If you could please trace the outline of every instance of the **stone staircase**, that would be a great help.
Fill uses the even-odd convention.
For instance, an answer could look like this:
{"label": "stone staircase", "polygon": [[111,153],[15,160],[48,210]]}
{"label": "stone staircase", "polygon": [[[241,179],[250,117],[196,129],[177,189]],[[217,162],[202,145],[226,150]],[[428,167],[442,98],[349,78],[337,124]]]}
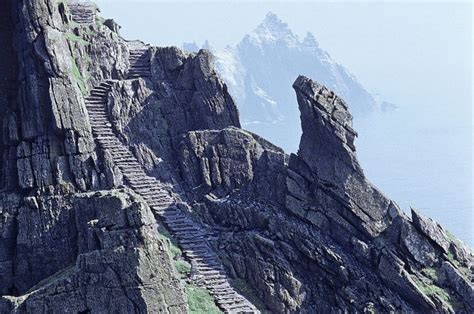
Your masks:
{"label": "stone staircase", "polygon": [[95,22],[96,12],[96,7],[93,3],[89,2],[82,2],[72,1],[68,3],[69,10],[72,16],[72,20],[78,24],[91,24]]}
{"label": "stone staircase", "polygon": [[[110,122],[107,107],[107,97],[114,81],[110,80],[102,83],[91,91],[86,100],[86,104],[90,119],[93,133],[96,142],[101,149],[106,150],[112,155],[114,162],[122,172],[127,183],[135,192],[141,195],[164,223],[166,227],[177,240],[186,258],[192,265],[192,280],[197,284],[206,288],[214,298],[217,305],[227,313],[259,313],[255,306],[233,288],[230,283],[223,266],[218,257],[208,243],[211,235],[202,224],[198,222],[176,205],[177,199],[168,187],[153,177],[147,175],[138,161],[129,149],[118,139]],[[147,52],[141,51],[132,51],[130,63],[137,65],[136,69],[131,68],[129,74],[130,79],[151,72],[145,69],[146,63],[142,61],[142,56]]]}
{"label": "stone staircase", "polygon": [[139,49],[130,50],[130,55],[129,60],[130,66],[127,78],[130,79],[141,77],[147,77],[151,76],[151,71],[149,49],[147,48],[141,48]]}

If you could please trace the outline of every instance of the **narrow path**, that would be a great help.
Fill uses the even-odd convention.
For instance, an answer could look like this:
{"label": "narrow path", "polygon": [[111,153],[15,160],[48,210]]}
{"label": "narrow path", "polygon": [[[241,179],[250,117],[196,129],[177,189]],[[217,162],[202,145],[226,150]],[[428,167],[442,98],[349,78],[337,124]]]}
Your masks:
{"label": "narrow path", "polygon": [[[220,308],[227,313],[259,313],[255,306],[233,288],[230,284],[229,279],[220,260],[207,241],[211,236],[202,225],[176,206],[176,198],[169,188],[155,178],[147,175],[138,161],[126,145],[121,142],[115,134],[109,119],[107,107],[107,97],[114,81],[107,81],[94,88],[86,99],[86,103],[95,140],[100,148],[108,151],[112,155],[114,162],[122,172],[127,183],[134,191],[142,196],[153,210],[155,214],[159,216],[169,230],[177,239],[180,247],[188,260],[193,266],[194,277],[197,284],[204,286],[211,294]],[[128,77],[130,79],[150,75],[150,65],[147,49],[137,49],[130,52],[130,67]]]}

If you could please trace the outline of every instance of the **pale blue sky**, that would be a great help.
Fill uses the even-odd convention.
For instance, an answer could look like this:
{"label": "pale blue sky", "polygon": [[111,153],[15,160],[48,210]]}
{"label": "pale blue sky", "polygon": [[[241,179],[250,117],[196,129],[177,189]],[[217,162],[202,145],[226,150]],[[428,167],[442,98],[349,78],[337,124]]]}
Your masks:
{"label": "pale blue sky", "polygon": [[[380,3],[368,2],[335,2],[281,1],[277,2],[267,1],[135,1],[97,0],[105,16],[113,16],[123,27],[122,32],[125,37],[140,38],[157,45],[179,45],[185,41],[203,42],[207,38],[218,47],[236,43],[259,23],[268,11],[273,11],[289,24],[294,31],[301,35],[308,31],[313,32],[322,46],[340,63],[347,67],[370,89],[380,92],[397,103],[402,92],[417,97],[429,93],[436,98],[438,93],[433,93],[433,87],[450,89],[456,93],[470,92],[472,53],[471,43],[472,33],[472,9],[470,3],[436,2],[423,3],[399,2]],[[463,117],[470,109],[470,105],[462,109]],[[417,90],[413,90],[416,82]]]}

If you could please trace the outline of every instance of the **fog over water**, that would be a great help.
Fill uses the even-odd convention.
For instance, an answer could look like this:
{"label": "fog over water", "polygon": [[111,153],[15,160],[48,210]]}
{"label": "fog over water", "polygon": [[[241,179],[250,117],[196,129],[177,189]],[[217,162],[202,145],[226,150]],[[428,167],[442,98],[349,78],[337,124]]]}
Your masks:
{"label": "fog over water", "polygon": [[[348,68],[369,91],[380,94],[381,98],[396,104],[400,110],[384,113],[375,113],[356,118],[354,122],[359,137],[356,143],[359,159],[368,178],[388,196],[408,210],[410,206],[420,209],[422,213],[433,218],[469,245],[474,248],[473,187],[472,183],[473,169],[472,151],[473,143],[472,88],[472,7],[471,2],[392,2],[388,3],[362,2],[319,2],[297,1],[290,2],[250,1],[239,2],[219,1],[123,1],[97,0],[104,16],[114,18],[122,27],[122,36],[132,39],[139,38],[155,45],[166,46],[195,41],[200,45],[207,39],[217,48],[236,44],[262,21],[268,11],[272,11],[288,24],[293,31],[302,37],[307,30],[313,32],[321,47],[329,52],[336,61]],[[285,134],[281,131],[284,126],[274,125],[275,131],[282,133],[279,144],[289,151],[296,151],[299,141],[298,134]],[[258,125],[247,126],[258,133]],[[296,100],[289,106],[297,106]]]}

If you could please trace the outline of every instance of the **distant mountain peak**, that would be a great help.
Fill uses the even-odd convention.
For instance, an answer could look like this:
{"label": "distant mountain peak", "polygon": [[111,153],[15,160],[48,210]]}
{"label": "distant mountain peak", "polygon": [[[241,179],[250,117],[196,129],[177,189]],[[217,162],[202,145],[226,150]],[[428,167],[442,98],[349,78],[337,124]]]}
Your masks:
{"label": "distant mountain peak", "polygon": [[287,24],[282,21],[276,14],[270,11],[266,14],[266,15],[264,20],[263,20],[262,24],[269,25],[284,27],[286,26],[287,28]]}
{"label": "distant mountain peak", "polygon": [[276,14],[272,12],[268,12],[265,17],[263,21],[257,27],[254,31],[247,36],[247,39],[256,44],[263,44],[268,43],[283,42],[291,46],[299,44],[298,36],[293,33],[289,27],[287,23],[283,22]]}

